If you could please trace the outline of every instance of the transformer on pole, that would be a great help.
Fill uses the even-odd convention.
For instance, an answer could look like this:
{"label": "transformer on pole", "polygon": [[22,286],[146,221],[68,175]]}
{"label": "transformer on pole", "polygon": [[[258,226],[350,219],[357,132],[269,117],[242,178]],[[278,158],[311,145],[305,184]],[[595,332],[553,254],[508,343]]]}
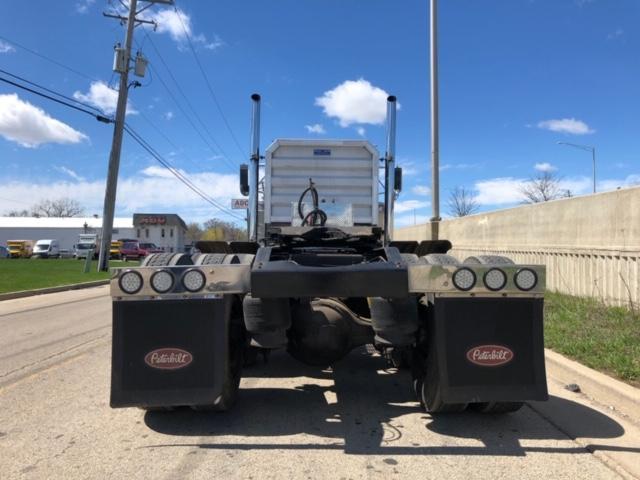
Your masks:
{"label": "transformer on pole", "polygon": [[[127,25],[124,47],[115,47],[114,70],[120,74],[119,91],[116,112],[114,122],[114,131],[109,161],[104,204],[101,243],[99,252],[98,271],[108,271],[110,245],[113,227],[118,175],[126,111],[129,84],[128,75],[131,68],[131,49],[135,27],[143,23],[156,25],[154,22],[135,17],[154,3],[172,4],[174,0],[140,0],[147,4],[137,12],[138,0],[129,0],[129,11],[127,17],[116,14],[104,13],[106,17],[118,19]],[[146,60],[140,55],[134,59],[134,73],[139,76],[143,75],[146,68]]]}

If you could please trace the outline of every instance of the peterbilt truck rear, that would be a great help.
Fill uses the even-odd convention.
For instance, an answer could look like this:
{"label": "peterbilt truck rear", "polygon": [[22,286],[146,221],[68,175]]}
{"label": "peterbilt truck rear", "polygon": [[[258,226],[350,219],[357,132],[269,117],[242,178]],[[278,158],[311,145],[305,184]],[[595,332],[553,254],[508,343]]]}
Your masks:
{"label": "peterbilt truck rear", "polygon": [[[260,96],[253,95],[252,157],[240,173],[241,192],[249,197],[249,242],[203,242],[197,255],[170,253],[148,255],[140,267],[115,269],[111,284],[113,304],[113,331],[111,407],[230,409],[241,392],[239,385],[247,355],[256,350],[286,349],[297,361],[325,367],[338,362],[354,349],[369,344],[396,366],[410,368],[415,393],[427,412],[459,412],[469,408],[494,414],[515,411],[527,400],[547,400],[543,342],[542,317],[545,269],[536,265],[518,265],[503,256],[478,256],[460,260],[448,254],[450,241],[393,242],[393,205],[402,185],[402,173],[395,163],[396,98],[387,99],[387,151],[382,158],[368,141],[275,140],[262,155],[259,138]],[[259,171],[264,167],[264,192],[259,196]],[[384,198],[384,214],[379,216],[379,198]],[[384,185],[379,186],[379,170],[384,170]]]}

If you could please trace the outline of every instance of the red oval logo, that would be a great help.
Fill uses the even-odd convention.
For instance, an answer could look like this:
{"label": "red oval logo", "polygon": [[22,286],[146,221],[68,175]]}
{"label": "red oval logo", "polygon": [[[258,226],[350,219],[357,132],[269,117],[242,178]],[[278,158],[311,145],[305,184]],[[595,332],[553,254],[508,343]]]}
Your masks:
{"label": "red oval logo", "polygon": [[167,370],[174,370],[186,367],[192,362],[193,356],[191,353],[181,349],[175,348],[160,348],[147,353],[144,359],[147,365],[153,368]]}
{"label": "red oval logo", "polygon": [[512,361],[514,357],[514,354],[512,350],[504,346],[498,345],[481,345],[472,348],[466,353],[467,360],[476,365],[486,367],[494,367],[506,364]]}

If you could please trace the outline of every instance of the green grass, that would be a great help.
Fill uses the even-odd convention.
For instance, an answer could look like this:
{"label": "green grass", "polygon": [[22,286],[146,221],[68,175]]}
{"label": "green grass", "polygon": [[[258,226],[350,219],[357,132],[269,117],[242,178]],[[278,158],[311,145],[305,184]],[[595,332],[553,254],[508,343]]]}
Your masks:
{"label": "green grass", "polygon": [[585,365],[618,378],[635,386],[640,386],[640,313],[637,308],[610,307],[595,299],[583,298],[548,292],[545,297],[545,342],[546,346]]}
{"label": "green grass", "polygon": [[97,272],[97,261],[92,262],[91,270],[87,273],[83,273],[85,260],[65,259],[0,259],[0,293],[12,292],[72,284],[111,278],[109,272]]}

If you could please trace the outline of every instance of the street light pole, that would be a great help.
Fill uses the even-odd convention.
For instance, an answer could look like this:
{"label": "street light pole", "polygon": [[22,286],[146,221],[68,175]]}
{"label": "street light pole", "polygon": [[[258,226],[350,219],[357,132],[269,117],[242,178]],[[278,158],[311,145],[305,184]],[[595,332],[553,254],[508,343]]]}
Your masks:
{"label": "street light pole", "polygon": [[593,183],[593,193],[596,193],[596,148],[593,146],[577,144],[572,143],[568,142],[562,142],[558,141],[560,142],[555,142],[559,145],[564,145],[569,146],[583,150],[592,152],[592,161]]}
{"label": "street light pole", "polygon": [[439,120],[438,67],[437,30],[437,0],[431,0],[430,5],[430,45],[431,99],[431,158],[432,180],[432,218],[430,219],[431,227],[431,240],[438,240],[439,236],[440,209],[439,196]]}

